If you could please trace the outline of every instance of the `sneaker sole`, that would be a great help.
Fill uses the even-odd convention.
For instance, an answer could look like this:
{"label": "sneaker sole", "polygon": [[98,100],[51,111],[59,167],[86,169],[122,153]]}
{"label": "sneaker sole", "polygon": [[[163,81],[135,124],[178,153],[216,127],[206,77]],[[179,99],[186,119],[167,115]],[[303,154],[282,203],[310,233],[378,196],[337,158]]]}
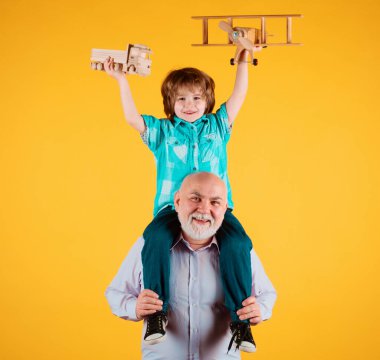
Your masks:
{"label": "sneaker sole", "polygon": [[166,340],[166,334],[158,338],[149,340],[143,340],[144,342],[144,344],[149,345],[154,345],[162,342]]}
{"label": "sneaker sole", "polygon": [[239,350],[244,352],[251,353],[256,352],[256,347],[251,347],[253,346],[248,347],[243,345],[240,345],[239,348]]}

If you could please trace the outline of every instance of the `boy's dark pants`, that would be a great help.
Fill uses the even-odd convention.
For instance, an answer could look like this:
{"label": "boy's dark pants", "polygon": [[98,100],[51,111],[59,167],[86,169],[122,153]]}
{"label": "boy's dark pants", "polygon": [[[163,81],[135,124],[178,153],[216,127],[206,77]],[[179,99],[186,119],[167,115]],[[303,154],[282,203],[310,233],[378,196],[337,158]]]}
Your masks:
{"label": "boy's dark pants", "polygon": [[[230,313],[232,321],[239,321],[236,311],[242,307],[242,301],[251,296],[252,278],[250,252],[252,248],[251,241],[245,232],[242,226],[229,208],[225,214],[224,220],[221,227],[216,234],[220,252],[219,260],[222,283],[225,297],[225,305]],[[143,236],[145,241],[142,253],[143,274],[144,288],[152,290],[158,294],[163,303],[163,311],[167,311],[168,304],[170,301],[169,286],[170,266],[170,249],[173,243],[177,239],[180,234],[181,228],[176,211],[169,206],[159,212],[145,230]]]}

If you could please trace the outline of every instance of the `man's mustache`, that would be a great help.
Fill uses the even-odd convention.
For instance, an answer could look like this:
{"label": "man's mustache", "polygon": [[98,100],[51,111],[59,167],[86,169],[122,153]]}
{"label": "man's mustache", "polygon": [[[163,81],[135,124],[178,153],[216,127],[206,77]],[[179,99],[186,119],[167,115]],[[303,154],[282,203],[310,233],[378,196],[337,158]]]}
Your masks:
{"label": "man's mustache", "polygon": [[215,220],[214,219],[210,214],[205,214],[197,212],[195,212],[190,215],[191,220],[195,219],[200,220],[206,221],[210,221],[211,225],[213,225]]}

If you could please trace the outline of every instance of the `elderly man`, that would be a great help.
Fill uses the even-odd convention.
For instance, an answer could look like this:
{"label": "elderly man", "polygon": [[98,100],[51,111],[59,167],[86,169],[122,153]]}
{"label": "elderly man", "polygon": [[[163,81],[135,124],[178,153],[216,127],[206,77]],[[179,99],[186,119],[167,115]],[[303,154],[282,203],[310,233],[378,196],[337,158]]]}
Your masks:
{"label": "elderly man", "polygon": [[[221,179],[211,173],[195,173],[186,177],[175,197],[175,207],[183,230],[171,248],[170,307],[167,320],[166,314],[162,313],[162,302],[154,292],[143,287],[142,278],[141,252],[144,242],[144,238],[139,238],[124,261],[116,276],[106,291],[106,296],[114,314],[124,319],[138,321],[149,315],[155,314],[144,327],[154,346],[147,346],[144,340],[142,349],[144,360],[217,359],[240,359],[240,351],[226,351],[233,343],[235,350],[239,348],[252,353],[256,348],[250,331],[240,329],[231,324],[231,329],[234,334],[232,340],[229,329],[230,315],[223,304],[223,293],[219,268],[219,248],[215,235],[223,220],[227,205],[225,184]],[[254,325],[270,318],[276,297],[276,293],[261,264],[260,260],[252,248],[251,253],[252,275],[252,295],[242,303],[242,307],[237,313],[240,320],[250,319],[250,323]]]}

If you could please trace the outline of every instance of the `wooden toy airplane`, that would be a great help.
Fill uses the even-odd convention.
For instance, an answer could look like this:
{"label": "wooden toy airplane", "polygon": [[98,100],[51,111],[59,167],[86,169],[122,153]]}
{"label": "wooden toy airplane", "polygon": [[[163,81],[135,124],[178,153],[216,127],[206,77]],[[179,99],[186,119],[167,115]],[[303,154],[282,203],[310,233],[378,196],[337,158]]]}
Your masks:
{"label": "wooden toy airplane", "polygon": [[94,70],[104,70],[104,63],[109,56],[114,59],[114,70],[120,70],[125,73],[132,74],[138,74],[142,76],[146,76],[150,74],[151,70],[151,64],[150,55],[153,51],[144,45],[134,44],[129,44],[126,51],[118,50],[92,49],[91,56],[91,68]]}
{"label": "wooden toy airplane", "polygon": [[[292,43],[292,18],[297,17],[302,17],[302,14],[286,14],[284,15],[244,15],[208,16],[195,16],[191,18],[195,19],[202,20],[203,28],[203,40],[202,44],[191,44],[194,46],[215,46],[236,45],[237,49],[234,57],[230,61],[231,65],[238,63],[240,58],[241,52],[246,49],[249,53],[251,57],[251,61],[253,65],[257,65],[258,61],[253,55],[255,47],[280,46],[303,45],[300,43]],[[266,18],[286,18],[287,43],[267,43]],[[208,19],[226,19],[226,21],[219,22],[219,27],[228,33],[228,39],[227,43],[217,44],[210,44],[208,41]],[[255,28],[241,27],[233,27],[233,20],[236,19],[253,19],[251,18],[261,19],[261,26],[259,29]]]}

